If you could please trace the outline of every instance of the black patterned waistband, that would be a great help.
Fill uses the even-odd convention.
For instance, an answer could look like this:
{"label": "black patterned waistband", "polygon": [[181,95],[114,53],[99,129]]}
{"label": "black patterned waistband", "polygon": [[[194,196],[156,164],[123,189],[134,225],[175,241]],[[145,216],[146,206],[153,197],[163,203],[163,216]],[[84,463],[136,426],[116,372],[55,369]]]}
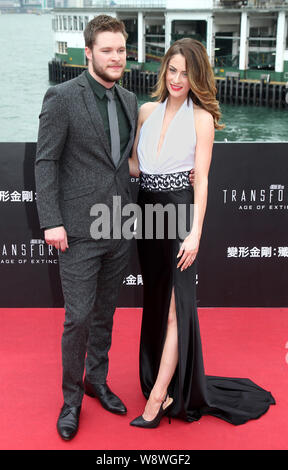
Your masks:
{"label": "black patterned waistband", "polygon": [[191,187],[189,176],[190,170],[176,173],[164,174],[152,174],[140,173],[140,189],[147,191],[172,191],[179,190]]}

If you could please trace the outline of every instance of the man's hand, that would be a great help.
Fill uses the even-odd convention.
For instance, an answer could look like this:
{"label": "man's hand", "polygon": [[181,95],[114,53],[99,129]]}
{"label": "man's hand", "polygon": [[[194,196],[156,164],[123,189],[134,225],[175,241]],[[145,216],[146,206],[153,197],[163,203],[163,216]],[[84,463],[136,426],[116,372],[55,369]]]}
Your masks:
{"label": "man's hand", "polygon": [[190,174],[189,172],[189,177],[190,183],[193,187],[194,185],[195,173],[193,168],[192,170],[191,168]]}
{"label": "man's hand", "polygon": [[57,249],[61,249],[62,253],[63,252],[68,248],[69,248],[68,244],[67,235],[66,231],[63,226],[58,227],[45,230],[44,233],[46,243],[53,246]]}

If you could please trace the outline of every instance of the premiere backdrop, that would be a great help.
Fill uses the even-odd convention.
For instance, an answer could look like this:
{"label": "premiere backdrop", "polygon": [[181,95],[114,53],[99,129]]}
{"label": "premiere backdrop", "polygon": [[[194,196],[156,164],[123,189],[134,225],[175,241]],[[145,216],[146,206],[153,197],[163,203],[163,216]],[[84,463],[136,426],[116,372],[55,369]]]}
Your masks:
{"label": "premiere backdrop", "polygon": [[[198,259],[197,298],[198,306],[248,307],[288,307],[287,281],[288,277],[288,193],[287,181],[288,167],[288,143],[257,143],[215,143],[209,181],[208,203]],[[46,245],[43,239],[43,232],[39,229],[37,213],[34,174],[35,143],[0,143],[0,298],[0,307],[64,307],[58,268],[58,255],[56,249]],[[142,279],[137,256],[136,241],[133,239],[129,267],[125,276],[118,304],[119,307],[142,307]],[[131,183],[132,191],[136,199],[138,188],[138,181],[132,178]]]}

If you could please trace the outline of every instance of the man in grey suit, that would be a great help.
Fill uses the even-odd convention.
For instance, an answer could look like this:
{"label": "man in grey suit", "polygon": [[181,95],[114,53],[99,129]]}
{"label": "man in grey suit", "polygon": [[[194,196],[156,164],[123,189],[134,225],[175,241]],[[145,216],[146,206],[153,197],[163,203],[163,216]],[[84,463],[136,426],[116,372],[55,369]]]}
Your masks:
{"label": "man in grey suit", "polygon": [[[111,237],[95,239],[90,229],[93,221],[90,212],[93,206],[105,203],[111,211],[111,234],[113,227],[113,196],[121,197],[121,205],[131,202],[128,158],[132,149],[137,120],[137,100],[135,95],[116,84],[123,74],[126,62],[126,32],[123,22],[106,15],[100,15],[89,22],[84,32],[88,70],[75,79],[49,88],[44,98],[41,111],[35,168],[37,203],[40,225],[45,231],[45,241],[59,250],[59,266],[65,305],[65,319],[62,340],[62,358],[63,374],[62,385],[64,401],[57,423],[58,432],[63,439],[70,440],[77,433],[82,400],[84,393],[99,399],[103,407],[114,413],[125,414],[127,410],[124,404],[109,388],[106,381],[108,370],[108,353],[111,343],[113,316],[117,303],[117,299],[128,261],[129,241],[122,237],[115,239]],[[86,367],[86,375],[83,381],[83,374]]]}

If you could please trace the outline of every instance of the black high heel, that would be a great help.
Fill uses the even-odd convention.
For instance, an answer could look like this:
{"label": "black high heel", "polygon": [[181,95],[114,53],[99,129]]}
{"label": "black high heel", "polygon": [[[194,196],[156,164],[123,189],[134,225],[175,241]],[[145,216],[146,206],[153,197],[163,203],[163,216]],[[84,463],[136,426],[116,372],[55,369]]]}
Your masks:
{"label": "black high heel", "polygon": [[[172,406],[173,402],[173,398],[169,398],[172,400],[164,409],[164,404],[168,397],[168,395],[166,395],[166,397],[163,402],[162,402],[159,410],[156,416],[153,420],[149,420],[149,421],[145,420],[142,415],[136,418],[132,421],[131,420],[130,425],[143,428],[154,428],[158,427],[163,416],[166,415],[170,407]],[[169,423],[171,423],[171,420],[169,416]]]}

